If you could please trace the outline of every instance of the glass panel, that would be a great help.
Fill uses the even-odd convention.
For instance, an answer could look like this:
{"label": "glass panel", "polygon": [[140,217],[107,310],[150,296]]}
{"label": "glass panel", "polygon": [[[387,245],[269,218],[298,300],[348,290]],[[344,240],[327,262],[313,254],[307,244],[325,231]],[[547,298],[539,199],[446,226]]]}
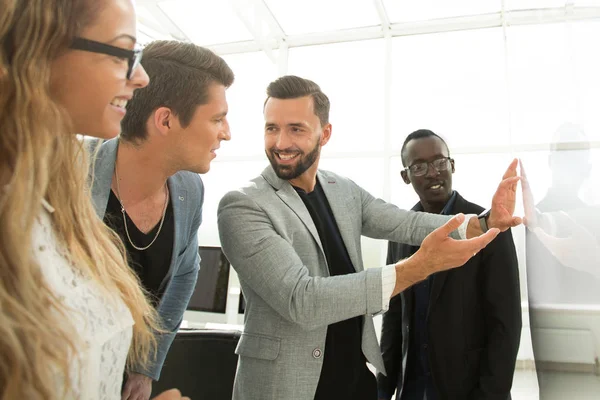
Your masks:
{"label": "glass panel", "polygon": [[600,99],[597,94],[600,90],[600,76],[597,72],[600,67],[600,55],[596,50],[597,45],[595,39],[600,33],[600,22],[593,21],[568,24],[554,24],[510,27],[507,33],[509,57],[509,72],[511,95],[511,114],[513,143],[548,143],[554,141],[555,132],[565,123],[576,123],[582,125],[587,135],[587,140],[598,140],[600,136]]}
{"label": "glass panel", "polygon": [[357,42],[295,48],[289,50],[289,74],[297,75],[315,81],[329,98],[331,103],[330,120],[333,127],[332,139],[323,149],[325,155],[337,152],[383,150],[383,138],[384,126],[383,122],[384,100],[384,46],[383,39]]}
{"label": "glass panel", "polygon": [[211,1],[209,6],[206,1],[188,0],[171,0],[167,1],[162,1],[158,3],[160,7],[167,15],[189,38],[193,42],[200,45],[205,45],[253,40],[253,38],[239,18],[238,18],[229,1]]}
{"label": "glass panel", "polygon": [[572,26],[573,38],[571,42],[573,47],[575,68],[574,76],[577,110],[577,118],[576,123],[580,124],[585,130],[586,140],[593,141],[600,141],[600,95],[600,52],[598,52],[598,42],[597,38],[600,37],[600,20],[576,22]]}
{"label": "glass panel", "polygon": [[445,0],[428,0],[412,1],[383,0],[390,22],[394,23],[398,22],[419,21],[460,16],[464,16],[498,12],[501,10],[501,0],[462,0],[449,2]]}
{"label": "glass panel", "polygon": [[579,150],[527,152],[521,155],[532,191],[532,205],[536,206],[539,224],[533,226],[527,233],[527,251],[529,300],[534,306],[600,304],[600,239],[598,235],[600,231],[600,190],[597,184],[600,178],[600,148]]}
{"label": "glass panel", "polygon": [[264,53],[258,52],[222,56],[235,73],[235,79],[233,85],[227,90],[227,97],[229,108],[228,118],[230,125],[232,137],[231,141],[222,143],[222,148],[220,152],[223,156],[264,155],[264,131],[263,104],[266,98],[266,89],[269,83],[277,77],[276,67]]}
{"label": "glass panel", "polygon": [[392,118],[392,142],[394,150],[400,150],[406,135],[417,129],[430,129],[444,137],[451,148],[487,145],[505,145],[509,143],[508,129],[507,94],[505,75],[504,47],[502,30],[498,28],[393,38]]}
{"label": "glass panel", "polygon": [[264,0],[286,34],[291,35],[339,30],[360,27],[380,25],[380,20],[373,2],[368,0],[355,0],[350,3],[346,0],[306,0],[300,1],[278,0]]}

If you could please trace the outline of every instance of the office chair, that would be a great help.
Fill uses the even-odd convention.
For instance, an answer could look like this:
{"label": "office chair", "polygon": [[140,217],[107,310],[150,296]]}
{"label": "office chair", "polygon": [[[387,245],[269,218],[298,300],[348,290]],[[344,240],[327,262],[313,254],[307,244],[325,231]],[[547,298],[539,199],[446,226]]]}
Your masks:
{"label": "office chair", "polygon": [[205,329],[201,330],[179,331],[176,336],[164,363],[159,381],[154,383],[152,397],[165,390],[176,388],[180,390],[183,395],[195,400],[228,400],[232,399],[233,385],[238,357],[234,352],[241,333],[237,331],[230,331]]}

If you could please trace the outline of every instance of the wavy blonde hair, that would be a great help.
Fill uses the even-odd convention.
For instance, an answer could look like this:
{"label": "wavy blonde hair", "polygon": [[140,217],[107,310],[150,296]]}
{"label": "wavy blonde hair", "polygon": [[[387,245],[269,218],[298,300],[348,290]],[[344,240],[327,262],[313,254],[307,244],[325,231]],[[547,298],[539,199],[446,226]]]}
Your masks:
{"label": "wavy blonde hair", "polygon": [[[0,0],[0,123],[0,399],[62,399],[70,389],[69,376],[70,355],[77,351],[78,340],[74,338],[74,326],[69,324],[68,311],[44,281],[39,265],[34,258],[32,248],[32,227],[41,210],[42,199],[46,199],[56,209],[52,215],[53,227],[58,240],[69,250],[70,261],[85,275],[96,281],[103,290],[119,294],[131,311],[135,323],[133,341],[128,358],[128,365],[147,365],[150,356],[156,348],[154,333],[158,327],[156,313],[149,304],[137,277],[127,265],[124,247],[118,237],[103,224],[94,211],[86,179],[89,159],[85,148],[72,132],[68,115],[53,99],[50,92],[51,62],[63,51],[78,32],[94,20],[103,1],[96,0]],[[65,392],[57,393],[56,379],[57,373],[64,378]]]}

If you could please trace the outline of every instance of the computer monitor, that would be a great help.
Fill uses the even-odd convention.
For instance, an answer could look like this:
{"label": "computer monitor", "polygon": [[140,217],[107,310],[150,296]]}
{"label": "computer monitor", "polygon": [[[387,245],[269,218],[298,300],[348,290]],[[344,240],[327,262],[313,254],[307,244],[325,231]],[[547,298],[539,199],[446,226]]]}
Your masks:
{"label": "computer monitor", "polygon": [[230,268],[230,264],[220,247],[199,246],[200,264],[200,269],[195,289],[188,305],[187,310],[226,314]]}

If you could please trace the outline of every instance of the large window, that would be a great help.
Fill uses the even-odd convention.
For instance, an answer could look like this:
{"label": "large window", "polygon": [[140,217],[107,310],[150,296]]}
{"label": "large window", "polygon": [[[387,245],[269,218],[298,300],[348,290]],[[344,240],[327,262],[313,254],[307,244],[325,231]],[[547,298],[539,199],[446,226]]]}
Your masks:
{"label": "large window", "polygon": [[263,52],[254,52],[223,56],[236,75],[234,83],[227,92],[227,97],[229,108],[228,120],[230,124],[232,138],[229,143],[223,143],[223,150],[218,153],[226,157],[239,156],[260,156],[264,153],[263,136],[264,131],[263,106],[266,96],[266,89],[269,83],[277,78],[277,68]]}
{"label": "large window", "polygon": [[430,129],[446,138],[451,147],[475,147],[485,145],[509,145],[507,110],[508,106],[504,59],[503,35],[500,28],[400,37],[393,39],[392,78],[392,148],[399,150],[405,137],[412,131],[422,128]]}
{"label": "large window", "polygon": [[316,82],[330,99],[331,103],[330,121],[333,127],[332,138],[324,149],[324,155],[342,152],[380,151],[383,147],[384,129],[384,70],[383,61],[385,56],[383,39],[296,48],[290,49],[288,73],[310,79]]}

